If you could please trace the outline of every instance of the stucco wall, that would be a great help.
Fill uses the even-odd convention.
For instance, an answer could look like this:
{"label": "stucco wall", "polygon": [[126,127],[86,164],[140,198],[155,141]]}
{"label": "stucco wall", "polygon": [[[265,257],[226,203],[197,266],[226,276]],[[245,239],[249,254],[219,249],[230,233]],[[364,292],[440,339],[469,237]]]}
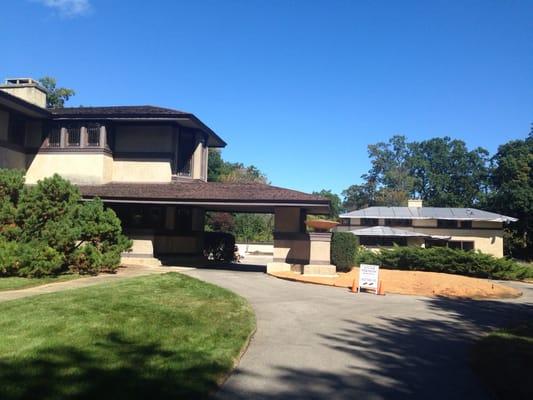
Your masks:
{"label": "stucco wall", "polygon": [[112,160],[111,155],[103,154],[77,153],[38,153],[37,155],[28,155],[28,168],[26,176],[26,182],[31,184],[56,173],[76,184],[100,184],[110,182],[112,174],[111,170]]}
{"label": "stucco wall", "polygon": [[112,180],[116,182],[148,182],[161,183],[170,182],[172,177],[171,164],[171,160],[126,160],[122,159],[113,161]]}

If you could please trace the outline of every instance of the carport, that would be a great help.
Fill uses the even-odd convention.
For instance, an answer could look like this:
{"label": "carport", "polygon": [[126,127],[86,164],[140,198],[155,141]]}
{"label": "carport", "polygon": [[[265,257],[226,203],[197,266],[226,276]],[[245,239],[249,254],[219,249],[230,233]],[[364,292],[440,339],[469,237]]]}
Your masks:
{"label": "carport", "polygon": [[267,269],[276,270],[295,270],[308,273],[332,273],[329,251],[331,233],[307,233],[305,221],[308,214],[328,214],[330,205],[327,199],[297,191],[259,183],[232,183],[208,182],[187,179],[174,181],[167,183],[120,183],[116,182],[100,185],[83,185],[79,186],[85,200],[99,196],[107,206],[115,210],[122,222],[125,232],[134,242],[133,251],[126,256],[136,259],[175,256],[200,257],[203,247],[205,211],[234,212],[267,213],[274,215],[274,259]]}

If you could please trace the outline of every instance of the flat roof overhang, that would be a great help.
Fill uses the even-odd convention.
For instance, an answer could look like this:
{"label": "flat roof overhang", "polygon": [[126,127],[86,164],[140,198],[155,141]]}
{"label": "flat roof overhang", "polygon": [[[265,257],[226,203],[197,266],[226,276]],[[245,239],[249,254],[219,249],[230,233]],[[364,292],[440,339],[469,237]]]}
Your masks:
{"label": "flat roof overhang", "polygon": [[[295,207],[305,209],[309,214],[324,215],[329,214],[329,204],[300,202],[246,202],[202,201],[193,201],[152,200],[130,199],[101,198],[105,204],[121,204],[144,205],[174,205],[188,207],[199,207],[208,211],[227,212],[250,213],[274,213],[276,207]],[[94,197],[99,196],[83,196],[83,200],[89,200]]]}
{"label": "flat roof overhang", "polygon": [[304,209],[311,214],[324,215],[330,212],[330,203],[328,199],[288,189],[263,184],[243,183],[226,183],[195,181],[189,182],[175,182],[164,184],[114,183],[87,186],[81,185],[79,187],[84,199],[99,197],[106,204],[171,205],[190,207],[200,207],[208,211],[263,213],[273,213],[277,207],[295,207]]}

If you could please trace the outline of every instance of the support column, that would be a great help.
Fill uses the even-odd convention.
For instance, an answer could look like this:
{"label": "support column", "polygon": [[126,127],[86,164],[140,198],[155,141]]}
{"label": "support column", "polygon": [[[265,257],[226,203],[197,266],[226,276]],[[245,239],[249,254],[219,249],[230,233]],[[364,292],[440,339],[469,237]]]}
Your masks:
{"label": "support column", "polygon": [[306,216],[305,210],[298,207],[276,207],[274,214],[274,257],[273,262],[267,265],[267,272],[284,271],[292,271],[302,272],[303,266],[309,263],[309,243],[308,236],[305,231],[305,225],[304,223]]}
{"label": "support column", "polygon": [[336,275],[336,267],[330,263],[330,246],[332,234],[329,232],[309,232],[309,238],[310,250],[309,263],[303,266],[302,274],[307,275],[334,276]]}

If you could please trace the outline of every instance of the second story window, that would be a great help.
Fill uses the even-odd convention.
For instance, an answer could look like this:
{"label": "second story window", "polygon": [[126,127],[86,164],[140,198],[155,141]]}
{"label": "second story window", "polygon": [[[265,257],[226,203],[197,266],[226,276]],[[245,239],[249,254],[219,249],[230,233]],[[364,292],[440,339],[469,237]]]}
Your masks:
{"label": "second story window", "polygon": [[185,132],[180,135],[178,146],[177,173],[178,175],[185,176],[192,176],[192,159],[195,147],[195,142],[196,142],[194,133],[190,132]]}
{"label": "second story window", "polygon": [[81,143],[81,130],[79,125],[70,125],[66,127],[67,145],[67,146],[72,147],[79,147]]}
{"label": "second story window", "polygon": [[93,147],[97,147],[100,146],[100,124],[98,123],[91,123],[86,126],[87,135],[87,146]]}
{"label": "second story window", "polygon": [[458,221],[456,220],[445,220],[439,219],[438,221],[437,219],[437,224],[438,228],[445,228],[450,229],[457,228],[458,226]]}
{"label": "second story window", "polygon": [[375,218],[363,218],[360,220],[362,226],[378,226],[379,224],[379,219]]}
{"label": "second story window", "polygon": [[56,125],[53,125],[49,127],[48,134],[48,147],[60,147],[61,145],[61,130],[60,126]]}
{"label": "second story window", "polygon": [[385,219],[385,225],[388,226],[407,227],[411,226],[412,224],[410,219]]}

